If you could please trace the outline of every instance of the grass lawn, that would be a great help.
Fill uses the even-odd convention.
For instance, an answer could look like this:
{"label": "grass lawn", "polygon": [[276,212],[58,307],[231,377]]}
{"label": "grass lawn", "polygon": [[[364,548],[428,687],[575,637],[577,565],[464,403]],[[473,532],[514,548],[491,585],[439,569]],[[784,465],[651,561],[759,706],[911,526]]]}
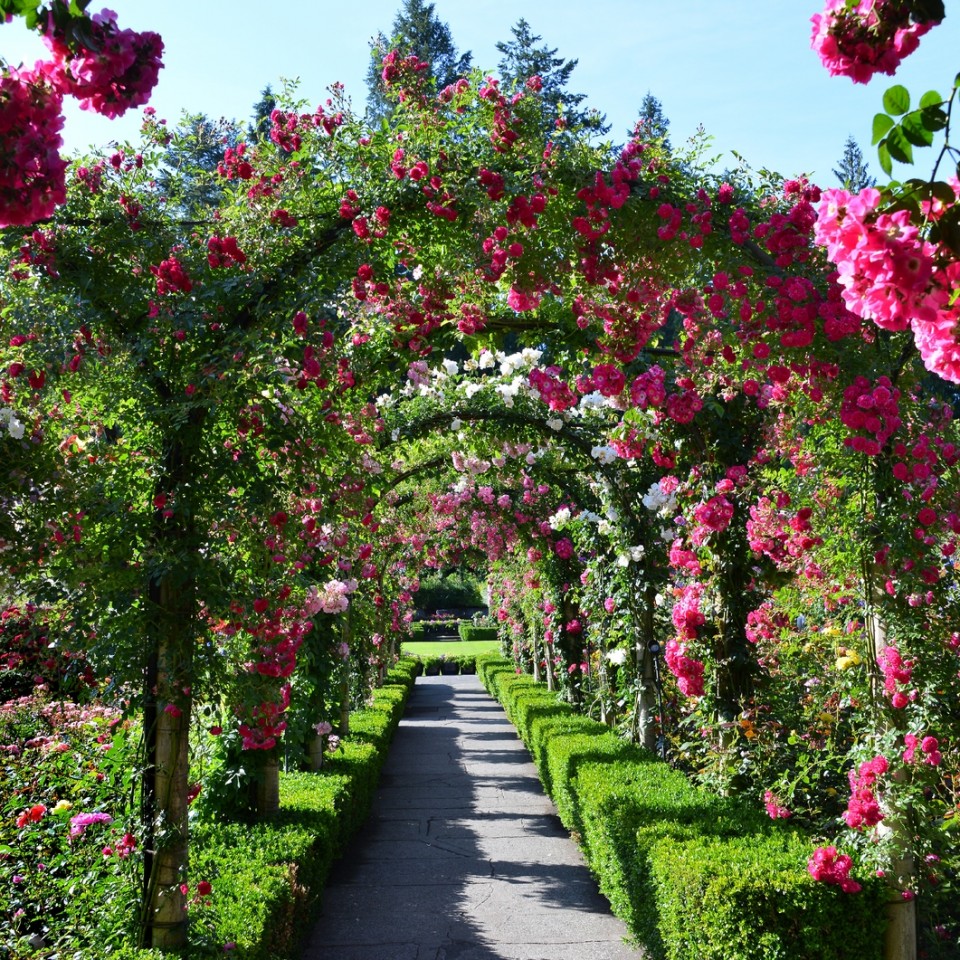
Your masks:
{"label": "grass lawn", "polygon": [[436,656],[476,655],[482,653],[495,652],[499,651],[499,644],[497,640],[487,641],[438,640],[434,641],[418,641],[404,642],[402,646],[402,652],[409,655]]}

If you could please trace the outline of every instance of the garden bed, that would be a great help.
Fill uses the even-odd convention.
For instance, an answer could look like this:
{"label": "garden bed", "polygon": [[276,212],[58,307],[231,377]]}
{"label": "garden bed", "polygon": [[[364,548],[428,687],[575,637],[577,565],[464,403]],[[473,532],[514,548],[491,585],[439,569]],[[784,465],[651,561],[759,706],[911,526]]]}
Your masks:
{"label": "garden bed", "polygon": [[[386,683],[374,691],[368,706],[352,713],[350,733],[318,773],[294,772],[280,774],[280,811],[268,821],[251,823],[201,818],[192,824],[189,887],[191,894],[189,957],[228,956],[245,960],[282,960],[295,958],[330,868],[367,815],[387,750],[413,684],[417,663],[405,658],[388,673]],[[32,928],[20,939],[15,928],[5,923],[0,957],[47,959],[56,944],[57,956],[111,957],[120,960],[149,960],[169,956],[158,951],[138,950],[130,945],[131,915],[121,916],[136,900],[135,871],[116,872],[117,860],[100,854],[110,823],[93,823],[85,837],[66,842],[67,816],[54,815],[52,802],[18,840],[5,827],[0,833],[0,848],[9,852],[0,862],[0,889],[17,891],[17,905],[6,896],[2,902],[3,912],[32,911],[48,925],[44,947]],[[48,864],[57,868],[38,875],[28,860],[38,843]],[[81,869],[88,894],[76,895],[75,879]],[[58,780],[54,788],[62,793],[68,786]],[[13,805],[19,810],[25,805],[18,796]],[[15,819],[4,817],[11,829]],[[99,953],[89,952],[96,941]]]}

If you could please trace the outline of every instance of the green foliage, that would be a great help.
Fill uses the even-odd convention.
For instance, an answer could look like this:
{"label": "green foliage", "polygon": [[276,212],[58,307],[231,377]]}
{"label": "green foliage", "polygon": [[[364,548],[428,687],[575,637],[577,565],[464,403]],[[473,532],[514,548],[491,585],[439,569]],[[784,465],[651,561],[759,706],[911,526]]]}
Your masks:
{"label": "green foliage", "polygon": [[571,93],[568,89],[570,77],[578,62],[557,57],[557,49],[545,45],[537,46],[543,37],[533,34],[528,21],[522,17],[511,28],[512,40],[495,44],[501,55],[498,67],[504,92],[521,92],[532,77],[539,77],[542,84],[541,107],[542,123],[547,136],[562,136],[562,129],[588,129],[601,135],[609,131],[609,125],[604,124],[602,115],[595,111],[580,108],[587,95]]}
{"label": "green foliage", "polygon": [[605,896],[656,960],[763,960],[801,956],[808,960],[842,960],[881,956],[884,883],[871,877],[856,897],[812,880],[804,867],[815,846],[812,838],[779,827],[743,801],[693,786],[685,775],[612,734],[607,727],[576,714],[541,685],[517,673],[508,661],[493,656],[478,658],[478,671],[487,689],[500,700],[530,750],[565,825],[574,832]]}
{"label": "green foliage", "polygon": [[668,152],[672,149],[668,138],[669,128],[669,120],[665,115],[661,101],[648,90],[641,104],[636,124],[644,139],[659,142],[663,149]]}
{"label": "green foliage", "polygon": [[388,117],[391,111],[381,75],[383,56],[392,49],[398,50],[404,57],[412,54],[429,64],[429,74],[439,91],[470,71],[472,58],[470,52],[459,54],[448,24],[440,20],[435,13],[435,4],[416,0],[404,0],[394,19],[390,38],[380,34],[371,43],[371,62],[367,72],[368,106],[371,115],[376,121]]}
{"label": "green foliage", "polygon": [[874,877],[855,897],[813,880],[803,868],[810,842],[794,833],[778,832],[762,836],[706,838],[702,836],[680,842],[673,838],[656,843],[650,852],[651,885],[657,902],[662,952],[658,956],[672,960],[790,960],[799,956],[813,960],[878,960],[883,954],[882,930],[886,896],[883,884]]}
{"label": "green foliage", "polygon": [[459,567],[453,570],[437,571],[423,576],[415,600],[418,609],[428,611],[447,608],[464,608],[479,607],[484,605],[481,587],[486,578],[470,570]]}
{"label": "green foliage", "polygon": [[496,642],[485,641],[441,640],[419,642],[411,641],[405,641],[403,645],[404,655],[422,658],[429,656],[443,656],[449,658],[453,658],[466,656],[475,658],[478,654],[486,654],[496,652],[497,648]]}
{"label": "green foliage", "polygon": [[465,642],[484,643],[493,644],[497,642],[498,636],[498,629],[494,627],[477,626],[466,622],[461,622],[458,627],[458,631],[462,640]]}
{"label": "green foliage", "polygon": [[[160,952],[137,950],[129,946],[139,880],[134,858],[105,857],[101,851],[123,831],[122,802],[135,766],[126,725],[116,726],[120,716],[95,708],[84,710],[85,724],[75,723],[81,708],[53,710],[32,700],[0,712],[0,742],[15,744],[53,730],[72,750],[46,752],[38,763],[33,749],[22,764],[7,756],[2,770],[5,805],[0,818],[0,849],[8,855],[0,860],[0,909],[7,917],[22,908],[26,914],[5,930],[0,950],[24,950],[28,936],[44,935],[48,946],[58,945],[66,955],[88,956],[91,943],[102,945],[99,956],[129,960],[154,960]],[[240,822],[205,814],[203,804],[195,804],[191,816],[190,907],[190,956],[223,956],[225,944],[235,944],[229,955],[254,960],[294,957],[331,864],[366,817],[386,751],[414,681],[415,661],[406,657],[387,673],[384,686],[374,691],[367,706],[351,714],[352,731],[319,773],[281,773],[279,812],[268,822]],[[115,822],[90,826],[80,839],[67,843],[69,817],[81,811],[112,813]],[[14,816],[38,801],[52,810],[13,835]],[[74,804],[66,813],[51,812],[58,799]],[[202,897],[196,891],[201,880],[211,884],[211,893]],[[106,730],[111,749],[105,752],[98,740]],[[36,862],[44,862],[47,870],[37,871]],[[16,884],[10,880],[15,874],[25,878]]]}
{"label": "green foliage", "polygon": [[887,90],[883,96],[884,113],[875,114],[873,125],[873,143],[878,147],[878,155],[881,168],[888,176],[892,176],[892,160],[908,165],[913,163],[913,147],[931,147],[937,134],[949,126],[950,108],[955,94],[952,90],[949,98],[943,98],[937,91],[929,91],[922,96],[918,107],[912,110],[910,93],[904,85],[896,84]]}

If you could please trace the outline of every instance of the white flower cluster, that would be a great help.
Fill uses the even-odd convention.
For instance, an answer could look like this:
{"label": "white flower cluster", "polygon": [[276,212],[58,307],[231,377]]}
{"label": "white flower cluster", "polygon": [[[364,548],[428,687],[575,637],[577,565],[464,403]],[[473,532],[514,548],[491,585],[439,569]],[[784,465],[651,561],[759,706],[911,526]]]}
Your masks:
{"label": "white flower cluster", "polygon": [[602,464],[608,465],[612,463],[617,459],[617,455],[613,448],[607,445],[596,445],[591,450],[591,456]]}
{"label": "white flower cluster", "polygon": [[579,407],[580,411],[584,412],[602,409],[610,405],[607,398],[598,392],[586,394],[580,399]]}
{"label": "white flower cluster", "polygon": [[23,438],[25,431],[25,426],[16,416],[12,409],[4,407],[0,409],[0,430],[4,427],[12,438],[18,440]]}
{"label": "white flower cluster", "polygon": [[627,550],[619,554],[616,561],[618,566],[623,567],[627,567],[631,562],[640,563],[644,557],[645,549],[643,545],[637,545],[626,548]]}
{"label": "white flower cluster", "polygon": [[477,360],[471,359],[464,362],[464,371],[493,369],[499,363],[502,376],[511,376],[518,372],[528,371],[538,363],[543,352],[532,348],[526,348],[519,352],[508,355],[500,351],[492,352],[484,349]]}
{"label": "white flower cluster", "polygon": [[641,499],[645,508],[660,516],[673,516],[677,508],[677,500],[673,494],[665,494],[658,482],[654,482],[650,487],[646,495]]}
{"label": "white flower cluster", "polygon": [[[672,521],[677,512],[677,497],[673,494],[666,494],[661,487],[659,482],[655,482],[650,487],[647,493],[642,499],[644,507],[661,518],[668,519]],[[675,526],[671,523],[660,529],[660,538],[666,542],[672,541],[678,535]]]}
{"label": "white flower cluster", "polygon": [[525,385],[525,381],[520,377],[516,377],[511,382],[498,384],[495,389],[503,401],[506,407],[511,408],[514,406],[514,399]]}
{"label": "white flower cluster", "polygon": [[562,507],[555,512],[547,521],[553,530],[560,530],[571,520],[571,510],[567,507]]}

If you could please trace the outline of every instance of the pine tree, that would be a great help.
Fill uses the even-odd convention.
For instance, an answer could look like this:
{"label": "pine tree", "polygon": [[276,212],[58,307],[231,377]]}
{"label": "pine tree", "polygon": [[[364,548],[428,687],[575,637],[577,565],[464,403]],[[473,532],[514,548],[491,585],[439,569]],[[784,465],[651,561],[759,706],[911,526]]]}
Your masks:
{"label": "pine tree", "polygon": [[247,131],[247,136],[250,141],[255,141],[261,137],[265,139],[269,136],[271,122],[270,118],[273,111],[276,107],[277,100],[270,83],[262,89],[260,100],[253,106],[253,115]]}
{"label": "pine tree", "polygon": [[668,136],[670,120],[665,116],[661,101],[648,90],[642,102],[634,131],[630,131],[631,136],[639,132],[645,139],[660,141],[665,151],[670,152],[671,146]]}
{"label": "pine tree", "polygon": [[543,39],[540,35],[533,35],[529,23],[521,17],[511,29],[514,39],[508,42],[499,42],[495,45],[502,56],[499,65],[502,89],[511,93],[522,89],[531,77],[538,76],[542,83],[541,96],[544,107],[544,127],[552,130],[557,117],[562,115],[568,127],[591,129],[603,134],[610,128],[604,124],[604,117],[596,111],[580,109],[580,105],[586,98],[584,94],[574,94],[567,90],[569,78],[579,61],[556,57],[557,49],[535,45]]}
{"label": "pine tree", "polygon": [[164,163],[168,169],[161,172],[157,179],[158,186],[167,197],[170,207],[179,209],[185,219],[204,219],[222,199],[224,181],[217,173],[217,168],[227,147],[235,147],[242,138],[241,127],[236,121],[225,119],[214,120],[201,113],[184,115],[172,133],[172,138],[164,153]]}
{"label": "pine tree", "polygon": [[844,152],[839,162],[838,168],[831,170],[844,188],[852,193],[858,193],[865,188],[875,186],[876,180],[870,174],[862,152],[854,137],[850,134],[845,143]]}
{"label": "pine tree", "polygon": [[429,64],[429,74],[434,80],[438,90],[447,86],[471,70],[472,56],[469,51],[460,55],[454,42],[449,26],[435,15],[435,5],[418,0],[405,0],[394,20],[389,41],[381,32],[370,44],[371,60],[367,75],[368,95],[368,109],[372,119],[377,120],[388,117],[394,107],[386,98],[381,74],[383,57],[391,49],[397,49],[405,56],[412,54]]}

